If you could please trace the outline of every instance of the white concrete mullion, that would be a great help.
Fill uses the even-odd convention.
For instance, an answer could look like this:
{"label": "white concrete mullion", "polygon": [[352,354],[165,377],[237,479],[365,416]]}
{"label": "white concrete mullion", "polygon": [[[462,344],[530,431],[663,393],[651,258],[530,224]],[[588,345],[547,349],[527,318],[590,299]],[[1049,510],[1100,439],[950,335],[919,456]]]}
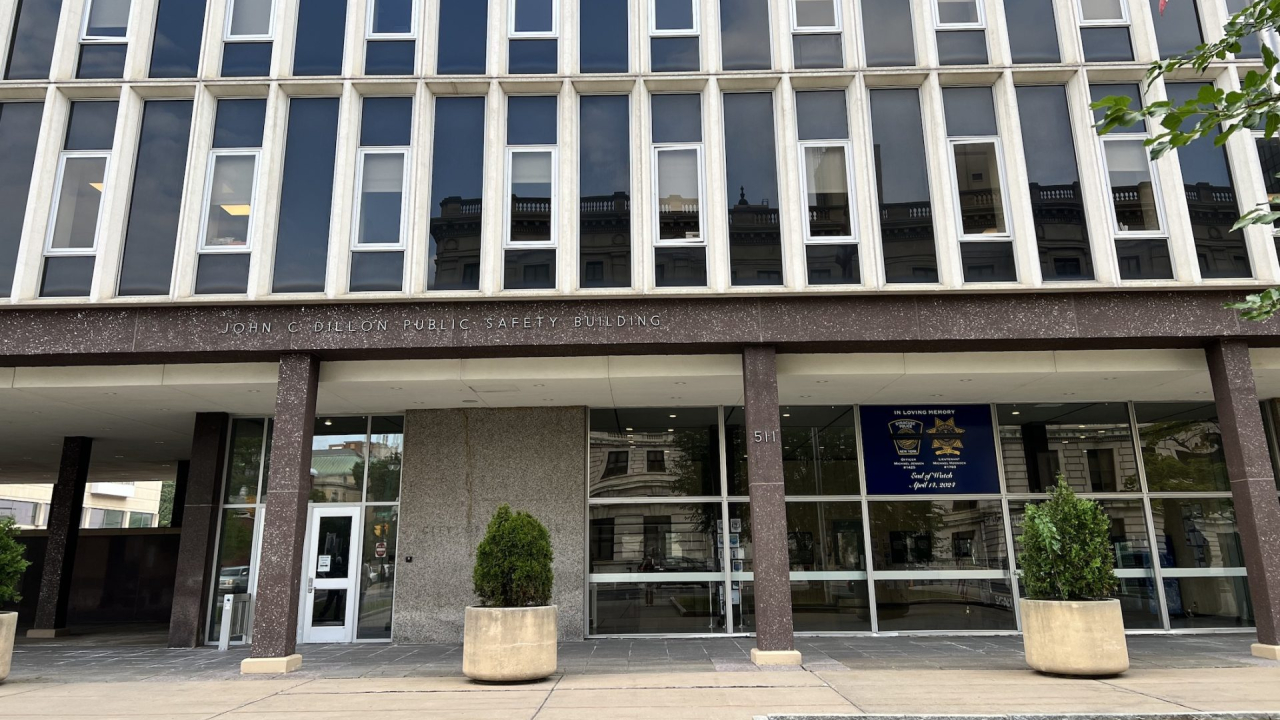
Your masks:
{"label": "white concrete mullion", "polygon": [[791,26],[791,0],[769,0],[770,10],[770,29],[772,52],[771,66],[775,71],[788,72],[795,70],[793,37]]}
{"label": "white concrete mullion", "polygon": [[426,292],[427,263],[429,252],[431,205],[431,159],[433,151],[434,97],[425,83],[419,81],[415,98],[414,121],[412,138],[413,148],[412,160],[413,164],[412,198],[408,240],[406,247],[405,265],[408,275],[405,287],[410,294],[421,294]]}
{"label": "white concrete mullion", "polygon": [[290,100],[286,92],[276,83],[270,86],[265,117],[262,151],[260,156],[258,174],[258,187],[254,202],[259,211],[254,213],[251,235],[254,239],[250,264],[248,295],[251,300],[267,297],[272,294],[274,259],[278,228]]}
{"label": "white concrete mullion", "polygon": [[843,54],[843,68],[863,68],[866,64],[861,37],[861,20],[854,0],[835,0],[839,6],[841,13],[841,35]]}
{"label": "white concrete mullion", "polygon": [[217,100],[206,88],[197,86],[194,101],[187,168],[184,180],[185,191],[182,200],[176,246],[173,294],[175,299],[188,299],[194,296],[200,237],[204,220],[204,195],[216,116]]}
{"label": "white concrete mullion", "polygon": [[644,0],[628,0],[628,19],[629,58],[628,67],[629,73],[639,73],[647,53],[648,33],[647,7]]}
{"label": "white concrete mullion", "polygon": [[1135,61],[1139,63],[1150,63],[1159,60],[1159,53],[1153,21],[1148,0],[1127,0],[1131,27],[1131,32]]}
{"label": "white concrete mullion", "polygon": [[206,6],[206,16],[199,67],[199,78],[203,80],[212,80],[221,77],[221,71],[224,47],[223,35],[227,18],[228,2],[209,2]]}
{"label": "white concrete mullion", "polygon": [[1013,247],[1017,270],[1018,284],[1022,286],[1039,287],[1043,282],[1032,204],[1029,192],[1030,183],[1023,142],[1021,120],[1013,78],[1011,70],[1006,70],[992,88],[995,104],[997,127],[1001,141],[1008,193],[1007,204],[1010,216],[1007,220],[1009,230],[1013,238]]}
{"label": "white concrete mullion", "polygon": [[911,4],[913,28],[916,50],[917,66],[935,68],[939,66],[936,42],[936,31],[934,27],[931,0],[908,0]]}
{"label": "white concrete mullion", "polygon": [[56,86],[50,86],[47,90],[44,105],[41,131],[37,142],[34,166],[16,263],[11,302],[18,302],[35,299],[39,295],[43,266],[43,256],[53,200],[56,193],[56,182],[58,159],[63,147],[70,111],[70,101]]}
{"label": "white concrete mullion", "polygon": [[1093,123],[1093,112],[1090,107],[1092,100],[1087,73],[1083,70],[1074,75],[1066,85],[1068,107],[1075,146],[1085,212],[1096,281],[1111,286],[1119,286],[1120,278],[1114,235],[1114,227],[1107,170],[1103,161],[1101,143]]}
{"label": "white concrete mullion", "polygon": [[[480,291],[486,295],[494,295],[501,291],[503,284],[503,255],[502,238],[504,234],[504,208],[508,200],[505,190],[506,120],[506,97],[500,82],[492,81],[489,86],[486,103],[486,117],[482,203]],[[506,38],[504,31],[502,38],[504,45]]]}
{"label": "white concrete mullion", "polygon": [[1084,63],[1084,58],[1076,0],[1067,0],[1053,2],[1061,62],[1067,65],[1079,65]]}
{"label": "white concrete mullion", "polygon": [[126,36],[128,46],[123,74],[124,82],[147,80],[154,41],[154,33],[158,10],[159,0],[131,0],[130,11]]}
{"label": "white concrete mullion", "polygon": [[[998,67],[1004,67],[1012,64],[1012,56],[1004,10],[1004,0],[978,0],[983,3],[987,27],[986,32],[989,64]],[[1018,277],[1025,282],[1025,276],[1021,272]]]}
{"label": "white concrete mullion", "polygon": [[138,152],[144,104],[144,100],[132,87],[124,86],[121,90],[110,162],[108,167],[99,226],[97,256],[89,298],[89,302],[98,302],[115,297],[123,252]]}
{"label": "white concrete mullion", "polygon": [[50,67],[50,79],[55,82],[70,80],[75,77],[79,55],[79,36],[86,0],[63,0],[61,8],[59,25],[54,44]]}
{"label": "white concrete mullion", "polygon": [[362,97],[351,83],[345,83],[342,89],[336,141],[336,152],[332,207],[328,244],[325,288],[326,296],[332,298],[348,294],[351,264],[352,234],[354,223],[355,186],[362,106]]}
{"label": "white concrete mullion", "polygon": [[488,48],[487,75],[491,77],[508,77],[509,42],[507,27],[507,11],[509,0],[488,0],[488,27],[487,44]]}
{"label": "white concrete mullion", "polygon": [[704,115],[703,124],[704,158],[706,196],[703,201],[704,235],[706,240],[708,287],[717,292],[726,292],[731,286],[726,161],[723,114],[723,99],[717,79],[712,77],[708,82],[702,98]]}
{"label": "white concrete mullion", "polygon": [[[1237,132],[1223,145],[1234,186],[1238,207],[1242,214],[1260,205],[1267,205],[1267,195],[1261,174],[1254,136],[1248,132]],[[1246,226],[1243,231],[1254,278],[1262,282],[1275,283],[1279,279],[1277,275],[1276,251],[1272,227],[1268,225],[1254,225]],[[1218,77],[1217,86],[1229,92],[1240,90],[1236,67],[1229,67]]]}
{"label": "white concrete mullion", "polygon": [[10,44],[13,38],[17,19],[18,0],[0,0],[0,79],[4,78],[4,73],[7,69],[7,61],[10,56]]}
{"label": "white concrete mullion", "polygon": [[[559,223],[558,241],[556,251],[556,286],[561,293],[573,293],[578,289],[579,277],[579,217],[580,199],[579,180],[580,134],[577,119],[579,115],[578,95],[570,81],[564,81],[559,95],[558,110],[559,114],[557,186],[557,216],[553,221]],[[562,4],[573,4],[563,0]]]}
{"label": "white concrete mullion", "polygon": [[1203,41],[1207,44],[1217,42],[1223,38],[1223,27],[1234,13],[1229,13],[1224,0],[1191,0],[1196,3]]}
{"label": "white concrete mullion", "polygon": [[364,75],[366,51],[366,25],[368,6],[375,0],[348,0],[345,26],[342,71],[343,77],[355,77]]}
{"label": "white concrete mullion", "polygon": [[302,0],[276,0],[273,40],[273,48],[270,77],[274,79],[292,76],[297,37],[296,32],[299,9]]}
{"label": "white concrete mullion", "polygon": [[879,207],[877,198],[873,140],[869,96],[864,77],[860,75],[855,77],[852,86],[846,94],[850,118],[853,175],[852,179],[853,203],[856,209],[860,264],[862,285],[869,288],[883,287],[885,283],[883,265],[882,245],[879,230]]}
{"label": "white concrete mullion", "polygon": [[785,286],[791,289],[802,289],[808,285],[806,262],[805,230],[808,214],[806,207],[807,203],[801,181],[801,159],[797,143],[798,124],[795,93],[789,77],[784,75],[775,94],[776,144],[778,148],[779,201],[780,225]]}
{"label": "white concrete mullion", "polygon": [[560,16],[559,29],[557,44],[559,59],[558,67],[560,75],[574,75],[580,72],[580,17],[579,2],[575,0],[558,0]]}
{"label": "white concrete mullion", "polygon": [[[1154,163],[1161,190],[1161,196],[1165,203],[1167,229],[1169,237],[1169,248],[1174,267],[1175,283],[1201,283],[1201,277],[1194,242],[1187,198],[1177,151],[1171,151]],[[1144,95],[1144,106],[1156,101],[1168,99],[1163,79],[1159,79],[1148,89],[1143,83]]]}
{"label": "white concrete mullion", "polygon": [[643,81],[636,81],[631,92],[630,154],[632,166],[631,179],[632,258],[631,262],[632,286],[646,293],[652,291],[656,284],[654,265],[654,242],[657,232],[654,222],[655,205],[654,172],[652,157],[652,124],[650,95]]}
{"label": "white concrete mullion", "polygon": [[931,74],[921,88],[921,103],[935,238],[939,276],[939,281],[944,287],[958,288],[963,285],[963,273],[960,253],[958,229],[956,225],[956,207],[949,146],[946,133],[942,91],[937,74]]}
{"label": "white concrete mullion", "polygon": [[700,33],[701,69],[702,73],[713,73],[722,72],[722,45],[720,28],[718,0],[698,0],[700,12]]}
{"label": "white concrete mullion", "polygon": [[439,26],[440,0],[416,0],[419,2],[417,64],[418,74],[424,76],[436,74],[438,49],[439,45]]}

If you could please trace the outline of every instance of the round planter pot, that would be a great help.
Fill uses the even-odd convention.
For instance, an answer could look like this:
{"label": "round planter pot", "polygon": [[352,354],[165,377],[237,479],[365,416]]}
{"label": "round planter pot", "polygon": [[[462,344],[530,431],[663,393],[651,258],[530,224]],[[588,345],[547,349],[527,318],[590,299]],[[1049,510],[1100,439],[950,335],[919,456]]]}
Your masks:
{"label": "round planter pot", "polygon": [[518,682],[542,679],[554,673],[557,666],[557,606],[542,606],[538,607],[509,608],[467,607],[465,617],[463,671],[471,679],[489,682]]}
{"label": "round planter pot", "polygon": [[1073,676],[1107,676],[1120,674],[1130,669],[1121,607],[1118,599],[1095,601],[1051,601],[1021,600],[1021,609],[1026,662],[1033,669],[1045,673]]}
{"label": "round planter pot", "polygon": [[10,673],[17,623],[17,612],[0,612],[0,682],[4,681]]}

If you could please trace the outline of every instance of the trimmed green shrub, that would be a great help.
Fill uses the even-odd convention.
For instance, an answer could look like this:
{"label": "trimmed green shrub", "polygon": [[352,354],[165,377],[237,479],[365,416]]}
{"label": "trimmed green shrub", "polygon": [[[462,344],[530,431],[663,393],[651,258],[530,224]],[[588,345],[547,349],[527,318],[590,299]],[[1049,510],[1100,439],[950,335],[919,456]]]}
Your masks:
{"label": "trimmed green shrub", "polygon": [[504,504],[496,512],[489,524],[485,537],[478,547],[473,575],[475,593],[487,607],[515,607],[544,606],[550,604],[553,579],[552,561],[553,555],[549,533],[539,521],[527,512],[512,512],[509,506]]}
{"label": "trimmed green shrub", "polygon": [[1065,601],[1093,600],[1107,598],[1116,589],[1117,581],[1114,569],[1114,552],[1110,536],[1111,521],[1095,501],[1078,498],[1060,474],[1057,486],[1051,490],[1047,502],[1027,505],[1022,540],[1023,550],[1018,560],[1024,586],[1030,599]]}
{"label": "trimmed green shrub", "polygon": [[25,547],[16,541],[18,531],[13,518],[0,516],[0,603],[17,602],[21,600],[18,589],[22,575],[30,563],[24,559]]}

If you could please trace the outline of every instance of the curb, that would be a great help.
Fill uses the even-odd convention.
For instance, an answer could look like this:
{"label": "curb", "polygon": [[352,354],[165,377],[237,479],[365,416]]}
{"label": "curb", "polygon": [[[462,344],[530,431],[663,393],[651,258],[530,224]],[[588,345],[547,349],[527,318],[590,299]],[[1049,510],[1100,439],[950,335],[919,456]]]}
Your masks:
{"label": "curb", "polygon": [[911,714],[889,715],[852,715],[830,714],[817,715],[773,714],[766,716],[755,716],[754,720],[1280,720],[1280,713],[1262,712],[1192,712],[1188,713],[1128,713],[1030,714],[954,715],[931,715]]}

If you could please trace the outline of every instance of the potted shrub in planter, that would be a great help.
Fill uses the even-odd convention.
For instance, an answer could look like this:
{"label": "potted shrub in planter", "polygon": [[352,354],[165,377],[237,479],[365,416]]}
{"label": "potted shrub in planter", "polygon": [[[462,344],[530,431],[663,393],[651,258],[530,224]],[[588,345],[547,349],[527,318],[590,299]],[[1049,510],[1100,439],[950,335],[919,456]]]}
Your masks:
{"label": "potted shrub in planter", "polygon": [[1110,538],[1110,520],[1096,502],[1077,497],[1061,476],[1046,502],[1027,506],[1019,565],[1027,598],[1021,601],[1025,656],[1029,667],[1041,672],[1077,676],[1103,676],[1121,674],[1130,667],[1120,602],[1108,597],[1116,587],[1113,549]]}
{"label": "potted shrub in planter", "polygon": [[475,592],[484,605],[467,607],[465,617],[463,669],[466,676],[475,680],[494,682],[515,682],[542,679],[554,673],[557,666],[557,607],[550,604],[553,579],[552,562],[553,554],[548,530],[536,519],[524,511],[513,513],[507,505],[502,505],[489,523],[485,537],[478,547],[473,577]]}
{"label": "potted shrub in planter", "polygon": [[[18,532],[12,517],[2,517],[0,521],[0,604],[16,602],[21,599],[17,591],[21,577],[29,564],[24,558],[24,547],[15,540]],[[10,672],[17,621],[17,612],[0,612],[0,682],[4,681]]]}

